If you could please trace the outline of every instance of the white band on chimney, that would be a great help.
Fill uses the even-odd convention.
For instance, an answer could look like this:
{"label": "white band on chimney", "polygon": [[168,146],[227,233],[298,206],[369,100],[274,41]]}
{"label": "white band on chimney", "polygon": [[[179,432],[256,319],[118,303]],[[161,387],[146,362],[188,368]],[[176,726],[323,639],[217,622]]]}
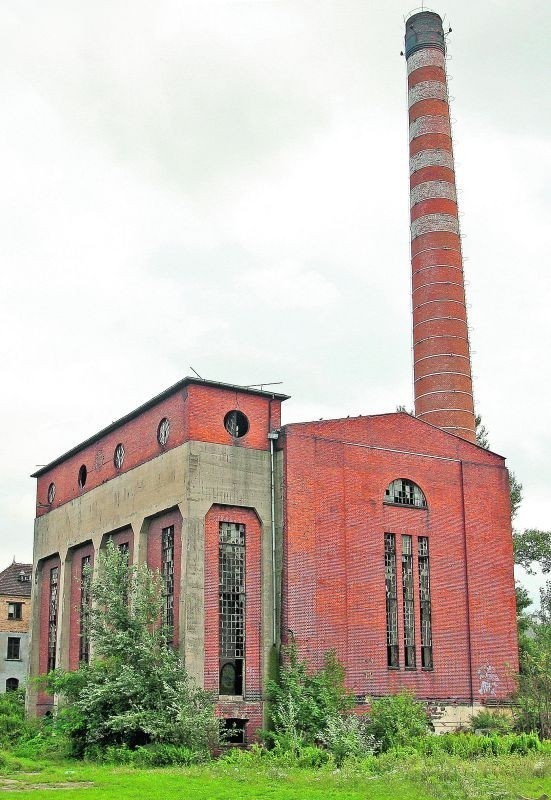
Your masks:
{"label": "white band on chimney", "polygon": [[423,100],[435,99],[447,102],[448,97],[445,83],[441,81],[422,81],[410,88],[408,92],[408,108],[410,108],[416,103]]}
{"label": "white band on chimney", "polygon": [[459,220],[454,216],[446,214],[429,214],[416,219],[411,222],[411,240],[423,234],[435,232],[451,232],[459,235]]}
{"label": "white band on chimney", "polygon": [[440,149],[428,149],[421,151],[410,157],[410,175],[419,170],[425,167],[432,166],[439,166],[446,167],[452,170],[454,169],[453,158],[451,151]]}
{"label": "white band on chimney", "polygon": [[451,137],[451,130],[448,116],[432,115],[418,117],[410,123],[409,134],[409,138],[410,142],[419,136],[427,134],[443,134]]}
{"label": "white band on chimney", "polygon": [[452,183],[445,181],[428,181],[419,184],[411,189],[410,194],[410,203],[411,207],[424,200],[438,198],[442,198],[451,200],[455,202],[457,200],[455,187]]}
{"label": "white band on chimney", "polygon": [[415,70],[421,67],[430,66],[436,66],[445,69],[445,58],[443,53],[439,49],[424,48],[412,54],[407,60],[407,73],[409,75]]}

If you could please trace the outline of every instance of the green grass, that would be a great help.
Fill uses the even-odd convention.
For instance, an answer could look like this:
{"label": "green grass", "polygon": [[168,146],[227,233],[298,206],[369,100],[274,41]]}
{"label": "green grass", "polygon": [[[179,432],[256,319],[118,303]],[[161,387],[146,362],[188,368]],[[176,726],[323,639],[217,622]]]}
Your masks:
{"label": "green grass", "polygon": [[[551,794],[551,757],[511,756],[464,762],[455,757],[424,758],[419,756],[398,757],[390,755],[368,760],[363,765],[345,766],[341,771],[329,768],[316,770],[298,769],[272,763],[266,764],[236,765],[213,762],[205,766],[145,770],[72,762],[31,766],[29,762],[21,763],[22,771],[0,774],[0,791],[9,796],[11,788],[17,800],[49,800],[53,797],[61,797],[67,800],[102,800],[113,798],[121,800],[274,800],[434,800],[516,800],[520,796],[539,799],[543,794]],[[69,785],[89,782],[89,788]]]}

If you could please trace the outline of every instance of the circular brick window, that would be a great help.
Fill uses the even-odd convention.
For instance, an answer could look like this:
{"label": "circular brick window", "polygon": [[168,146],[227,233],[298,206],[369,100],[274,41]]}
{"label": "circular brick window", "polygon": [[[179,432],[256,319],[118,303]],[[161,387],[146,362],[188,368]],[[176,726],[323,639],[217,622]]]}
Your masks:
{"label": "circular brick window", "polygon": [[114,465],[117,469],[121,469],[124,462],[125,451],[122,443],[119,443],[116,447],[114,453],[114,457],[113,459]]}
{"label": "circular brick window", "polygon": [[169,437],[170,429],[170,423],[168,418],[163,418],[160,422],[158,426],[157,433],[157,438],[160,445],[162,446],[166,445]]}
{"label": "circular brick window", "polygon": [[85,465],[84,464],[80,467],[78,475],[78,484],[81,489],[85,486],[87,478],[87,469]]}
{"label": "circular brick window", "polygon": [[52,504],[55,498],[56,490],[55,484],[53,482],[49,484],[47,494],[47,498],[48,504]]}
{"label": "circular brick window", "polygon": [[225,415],[224,420],[224,425],[228,433],[234,438],[240,438],[247,434],[249,427],[249,422],[246,416],[240,410],[232,410]]}

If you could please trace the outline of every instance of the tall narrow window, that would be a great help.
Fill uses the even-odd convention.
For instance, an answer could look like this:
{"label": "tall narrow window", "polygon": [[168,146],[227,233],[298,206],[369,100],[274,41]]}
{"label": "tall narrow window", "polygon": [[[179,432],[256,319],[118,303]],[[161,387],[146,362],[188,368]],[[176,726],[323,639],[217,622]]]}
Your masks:
{"label": "tall narrow window", "polygon": [[411,669],[416,667],[415,644],[414,590],[413,570],[412,537],[409,535],[402,535],[402,576],[403,598],[404,643],[405,667]]}
{"label": "tall narrow window", "polygon": [[219,691],[220,695],[243,695],[244,656],[245,652],[245,526],[241,524],[221,522],[219,528],[219,631],[220,665]]}
{"label": "tall narrow window", "polygon": [[88,555],[83,557],[81,561],[80,592],[80,627],[79,660],[81,662],[88,663],[90,654],[90,595],[91,573],[91,557]]}
{"label": "tall narrow window", "polygon": [[174,526],[170,526],[162,529],[162,558],[161,569],[163,581],[163,623],[166,629],[167,643],[173,644],[174,616]]}
{"label": "tall narrow window", "polygon": [[19,660],[21,656],[20,653],[20,637],[8,637],[7,642],[7,654],[6,658],[9,660]]}
{"label": "tall narrow window", "polygon": [[428,537],[419,537],[418,543],[419,547],[418,561],[419,567],[420,621],[421,619],[421,664],[424,669],[433,669],[432,646],[431,615],[430,584],[429,549]]}
{"label": "tall narrow window", "polygon": [[[124,577],[124,583],[122,586],[123,601],[127,606],[129,599],[129,576],[127,571]],[[121,555],[125,558],[127,565],[129,562],[129,558],[130,554],[129,549],[129,542],[118,543],[118,550]]]}
{"label": "tall narrow window", "polygon": [[389,533],[385,533],[385,566],[386,600],[387,644],[387,666],[394,668],[399,668],[398,625],[397,579],[396,576],[396,538],[394,534]]}
{"label": "tall narrow window", "polygon": [[48,651],[47,670],[48,672],[54,669],[56,664],[57,633],[58,605],[59,567],[55,566],[50,571],[49,600],[48,646]]}

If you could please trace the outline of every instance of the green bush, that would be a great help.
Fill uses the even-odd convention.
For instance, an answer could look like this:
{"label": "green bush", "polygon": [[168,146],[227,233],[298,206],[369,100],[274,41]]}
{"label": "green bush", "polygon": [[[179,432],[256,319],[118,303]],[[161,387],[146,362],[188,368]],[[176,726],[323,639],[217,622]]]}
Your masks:
{"label": "green bush", "polygon": [[0,747],[9,748],[21,740],[29,737],[33,732],[33,726],[25,719],[25,694],[23,689],[16,690],[0,694]]}
{"label": "green bush", "polygon": [[307,745],[315,745],[326,732],[330,720],[336,720],[354,706],[354,696],[344,688],[344,668],[338,660],[333,650],[325,654],[323,668],[315,673],[309,673],[307,662],[299,660],[295,643],[284,649],[284,661],[280,668],[277,681],[269,681],[267,686],[273,730],[264,732],[265,738],[284,751],[297,751]]}
{"label": "green bush", "polygon": [[491,733],[502,734],[507,734],[512,732],[513,725],[513,721],[511,717],[502,712],[484,709],[471,716],[469,728],[474,733],[493,734]]}
{"label": "green bush", "polygon": [[133,749],[125,745],[89,748],[87,755],[87,759],[107,764],[128,765],[140,768],[159,767],[178,765],[187,766],[204,762],[210,758],[208,751],[201,753],[186,747],[168,744],[151,744],[144,746],[139,746]]}
{"label": "green bush", "polygon": [[447,734],[424,737],[410,743],[410,747],[422,755],[427,756],[446,754],[457,756],[463,759],[471,759],[486,756],[493,756],[514,754],[525,755],[530,753],[551,751],[551,743],[542,743],[536,734],[478,735],[470,733],[449,733]]}
{"label": "green bush", "polygon": [[374,739],[378,741],[383,752],[392,748],[408,746],[413,743],[420,737],[426,736],[429,731],[429,721],[425,707],[419,702],[415,700],[412,694],[406,691],[402,691],[396,695],[380,698],[372,702],[369,714],[369,723],[366,730]]}
{"label": "green bush", "polygon": [[325,729],[320,735],[321,741],[334,757],[337,766],[341,765],[345,759],[361,757],[374,753],[379,749],[379,744],[369,730],[370,721],[366,715],[359,717],[352,714],[333,717],[329,719]]}

